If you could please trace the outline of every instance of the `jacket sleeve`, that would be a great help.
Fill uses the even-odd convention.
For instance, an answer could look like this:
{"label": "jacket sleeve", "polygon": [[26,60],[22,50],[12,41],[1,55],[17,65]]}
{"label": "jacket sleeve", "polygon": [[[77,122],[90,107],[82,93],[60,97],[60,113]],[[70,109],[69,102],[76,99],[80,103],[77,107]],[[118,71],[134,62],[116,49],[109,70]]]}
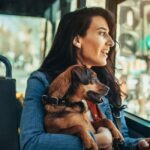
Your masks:
{"label": "jacket sleeve", "polygon": [[122,146],[122,150],[128,150],[126,149],[133,150],[137,150],[138,149],[137,146],[138,141],[142,139],[143,138],[136,138],[130,137],[128,128],[126,122],[124,114],[124,111],[121,111],[121,119],[122,129],[122,133],[124,137],[125,141],[123,145]]}
{"label": "jacket sleeve", "polygon": [[37,73],[32,74],[30,78],[28,79],[26,92],[23,110],[21,118],[20,131],[20,146],[21,150],[81,150],[85,149],[79,137],[71,135],[61,134],[50,134],[45,132],[43,124],[44,112],[42,104],[41,97],[44,93],[46,88],[46,85],[48,86],[48,80],[46,84],[46,82],[46,78],[44,74],[40,72],[35,72]]}

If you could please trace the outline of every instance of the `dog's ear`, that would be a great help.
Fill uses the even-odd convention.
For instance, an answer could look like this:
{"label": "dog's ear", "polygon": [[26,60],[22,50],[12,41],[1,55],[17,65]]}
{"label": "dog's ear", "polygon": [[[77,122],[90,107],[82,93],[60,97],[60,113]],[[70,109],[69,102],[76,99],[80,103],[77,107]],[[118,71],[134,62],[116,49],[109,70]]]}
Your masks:
{"label": "dog's ear", "polygon": [[71,71],[67,69],[66,71],[62,73],[57,77],[56,76],[56,80],[55,78],[54,81],[50,84],[48,92],[49,96],[51,96],[59,99],[60,98],[61,98],[65,95],[69,88],[71,84]]}
{"label": "dog's ear", "polygon": [[72,75],[74,80],[77,80],[83,83],[84,84],[88,84],[89,82],[88,76],[87,75],[87,71],[88,71],[86,67],[82,66],[79,66],[75,67],[72,71]]}

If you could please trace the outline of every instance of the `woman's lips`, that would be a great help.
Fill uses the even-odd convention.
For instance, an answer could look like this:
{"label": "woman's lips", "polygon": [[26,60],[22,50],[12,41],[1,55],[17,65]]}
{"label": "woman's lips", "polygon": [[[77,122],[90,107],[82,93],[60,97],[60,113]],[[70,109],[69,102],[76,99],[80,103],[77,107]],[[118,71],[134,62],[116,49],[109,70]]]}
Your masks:
{"label": "woman's lips", "polygon": [[108,57],[109,50],[103,50],[101,53],[106,57]]}
{"label": "woman's lips", "polygon": [[106,57],[107,58],[108,57],[108,53],[102,52],[102,55]]}

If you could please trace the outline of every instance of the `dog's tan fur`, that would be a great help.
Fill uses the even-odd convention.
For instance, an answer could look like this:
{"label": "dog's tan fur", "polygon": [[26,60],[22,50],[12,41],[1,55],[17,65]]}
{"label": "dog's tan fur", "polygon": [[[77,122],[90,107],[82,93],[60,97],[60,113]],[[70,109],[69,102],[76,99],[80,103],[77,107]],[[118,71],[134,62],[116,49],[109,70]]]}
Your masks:
{"label": "dog's tan fur", "polygon": [[[98,128],[98,127],[103,126],[109,128],[112,133],[113,137],[117,139],[123,140],[123,138],[121,134],[111,121],[105,118],[104,117],[103,113],[100,114],[102,114],[101,119],[100,121],[96,122],[92,125],[86,113],[88,108],[87,108],[85,100],[84,101],[84,107],[86,108],[85,111],[81,112],[81,108],[78,106],[74,106],[70,107],[63,105],[57,105],[53,104],[45,103],[45,108],[46,112],[45,119],[44,121],[47,132],[52,133],[56,133],[75,134],[79,136],[80,136],[84,143],[85,147],[85,148],[89,149],[90,148],[93,150],[98,150],[98,149],[97,145],[93,139],[89,134],[89,131],[92,131],[94,134]],[[81,79],[83,77],[84,73],[84,69],[90,70],[91,74],[90,78],[97,78],[97,74],[90,69],[85,68],[87,67],[76,65],[70,67],[56,78],[51,84],[49,87],[48,95],[51,97],[58,99],[62,98],[68,91],[69,87],[71,86],[72,82],[77,82],[72,80],[72,78],[73,74],[74,74]],[[69,102],[78,102],[84,99],[88,99],[87,92],[90,90],[102,94],[107,93],[108,88],[103,84],[101,82],[95,83],[90,83],[86,84],[86,85],[81,82],[80,82],[74,93],[66,97]],[[92,126],[94,125],[95,127]]]}

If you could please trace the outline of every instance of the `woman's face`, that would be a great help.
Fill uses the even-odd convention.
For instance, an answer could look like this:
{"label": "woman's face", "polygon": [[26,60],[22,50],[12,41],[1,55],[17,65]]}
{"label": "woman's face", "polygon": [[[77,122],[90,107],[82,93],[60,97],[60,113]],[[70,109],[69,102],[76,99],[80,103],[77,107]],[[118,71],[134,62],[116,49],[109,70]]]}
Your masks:
{"label": "woman's face", "polygon": [[90,68],[90,67],[95,66],[104,66],[107,64],[107,60],[108,54],[110,50],[110,47],[114,46],[114,43],[112,39],[109,34],[109,29],[108,25],[106,21],[103,17],[99,16],[94,16],[88,29],[87,30],[86,35],[82,37],[80,36],[78,36],[77,43],[78,41],[77,52],[77,62],[80,64],[85,65]]}

